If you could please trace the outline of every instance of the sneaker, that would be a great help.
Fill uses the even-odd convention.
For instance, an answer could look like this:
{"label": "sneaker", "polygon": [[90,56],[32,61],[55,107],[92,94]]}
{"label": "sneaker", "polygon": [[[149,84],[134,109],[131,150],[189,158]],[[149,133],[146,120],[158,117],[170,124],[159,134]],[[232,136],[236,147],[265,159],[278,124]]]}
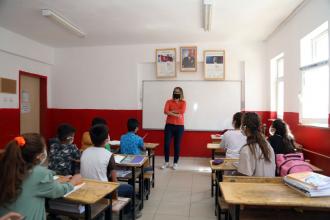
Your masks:
{"label": "sneaker", "polygon": [[175,170],[179,169],[178,168],[178,164],[176,163],[174,163],[172,168]]}
{"label": "sneaker", "polygon": [[161,170],[162,169],[168,168],[169,164],[170,163],[166,162],[161,166]]}
{"label": "sneaker", "polygon": [[137,212],[136,213],[136,217],[135,215],[136,219],[137,219],[142,217],[142,213],[139,211]]}

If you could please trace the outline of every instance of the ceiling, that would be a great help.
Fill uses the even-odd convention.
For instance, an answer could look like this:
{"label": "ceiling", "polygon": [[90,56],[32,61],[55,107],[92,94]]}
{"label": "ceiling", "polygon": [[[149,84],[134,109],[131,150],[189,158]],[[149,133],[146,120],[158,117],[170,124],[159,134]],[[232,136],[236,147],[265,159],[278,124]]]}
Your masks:
{"label": "ceiling", "polygon": [[[91,46],[121,44],[143,44],[164,43],[197,42],[246,41],[261,41],[266,39],[276,28],[303,0],[214,0],[212,32],[204,32],[202,25],[202,0],[82,0],[0,0],[0,26],[39,42],[54,47]],[[42,16],[40,11],[45,8],[53,10],[63,15],[88,34],[85,38],[80,38],[53,21]]]}

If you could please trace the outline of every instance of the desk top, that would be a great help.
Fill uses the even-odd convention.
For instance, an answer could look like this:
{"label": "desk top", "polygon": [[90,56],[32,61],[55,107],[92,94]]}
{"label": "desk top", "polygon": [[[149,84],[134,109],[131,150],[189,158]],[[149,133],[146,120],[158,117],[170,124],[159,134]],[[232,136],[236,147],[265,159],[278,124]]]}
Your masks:
{"label": "desk top", "polygon": [[119,183],[111,182],[104,182],[95,180],[85,179],[83,180],[85,184],[79,189],[73,192],[64,198],[64,199],[85,204],[93,204],[97,202],[106,196],[114,191],[119,187]]}
{"label": "desk top", "polygon": [[214,140],[221,140],[222,136],[223,135],[211,134],[211,139]]}
{"label": "desk top", "polygon": [[148,143],[144,143],[144,145],[146,148],[147,149],[154,149],[159,146],[159,143],[150,143],[146,142]]}
{"label": "desk top", "polygon": [[283,183],[241,183],[225,182],[221,182],[220,187],[223,195],[226,202],[230,204],[243,205],[251,205],[274,206],[300,207],[323,208],[330,208],[330,197],[312,198],[307,197],[291,189]]}
{"label": "desk top", "polygon": [[207,145],[207,149],[220,149],[221,148],[219,143],[208,143]]}
{"label": "desk top", "polygon": [[210,166],[212,170],[229,171],[233,171],[237,170],[237,166],[236,168],[233,164],[234,162],[238,162],[240,160],[237,158],[221,158],[225,161],[224,162],[218,165],[214,165],[212,164],[213,160],[210,160]]}

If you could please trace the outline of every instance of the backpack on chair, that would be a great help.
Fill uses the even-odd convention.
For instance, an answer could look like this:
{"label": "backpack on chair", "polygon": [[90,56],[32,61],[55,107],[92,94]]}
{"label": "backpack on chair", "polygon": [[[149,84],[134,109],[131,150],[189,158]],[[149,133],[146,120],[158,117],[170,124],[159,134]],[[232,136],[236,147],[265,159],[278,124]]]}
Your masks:
{"label": "backpack on chair", "polygon": [[313,171],[313,170],[309,163],[308,163],[304,161],[304,157],[302,153],[293,153],[289,154],[277,154],[276,157],[276,171],[278,176],[285,176],[291,173],[295,173],[309,171]]}

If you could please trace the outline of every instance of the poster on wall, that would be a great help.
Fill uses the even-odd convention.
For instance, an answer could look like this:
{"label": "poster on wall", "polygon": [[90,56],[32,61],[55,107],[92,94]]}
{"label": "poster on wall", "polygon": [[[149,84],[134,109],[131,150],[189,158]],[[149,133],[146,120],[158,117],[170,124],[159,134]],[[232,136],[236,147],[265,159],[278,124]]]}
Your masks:
{"label": "poster on wall", "polygon": [[28,92],[26,91],[22,91],[21,96],[21,113],[27,113],[31,112],[30,96]]}
{"label": "poster on wall", "polygon": [[157,78],[167,78],[176,77],[176,49],[174,48],[170,48],[166,49],[156,49],[156,74]]}
{"label": "poster on wall", "polygon": [[223,50],[207,50],[205,51],[204,52],[204,73],[205,79],[210,80],[224,80],[225,78],[225,51]]}
{"label": "poster on wall", "polygon": [[180,71],[183,72],[196,72],[197,70],[197,47],[195,46],[188,46],[184,47],[180,47]]}

